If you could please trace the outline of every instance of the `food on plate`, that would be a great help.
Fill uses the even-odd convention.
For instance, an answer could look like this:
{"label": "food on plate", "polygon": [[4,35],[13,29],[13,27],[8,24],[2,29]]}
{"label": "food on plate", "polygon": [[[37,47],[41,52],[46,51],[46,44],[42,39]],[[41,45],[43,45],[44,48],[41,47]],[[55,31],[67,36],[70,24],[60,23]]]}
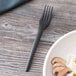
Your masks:
{"label": "food on plate", "polygon": [[74,55],[69,55],[67,59],[68,59],[67,62],[68,60],[67,64],[68,63],[67,65],[70,69],[71,67],[72,73],[68,76],[76,76],[76,56]]}
{"label": "food on plate", "polygon": [[55,63],[54,65],[53,63],[53,68],[58,67],[56,66],[60,67],[62,67],[66,66],[62,63]]}
{"label": "food on plate", "polygon": [[66,64],[66,60],[63,59],[59,57],[54,57],[51,61],[52,64],[59,63]]}
{"label": "food on plate", "polygon": [[73,73],[73,76],[76,76],[76,73]]}
{"label": "food on plate", "polygon": [[54,76],[68,76],[66,75],[72,72],[72,71],[66,64],[66,60],[63,59],[59,57],[55,57],[51,60],[52,68],[52,72]]}
{"label": "food on plate", "polygon": [[76,56],[70,55],[68,59],[69,59],[68,64],[67,65],[74,71],[72,72],[76,72]]}
{"label": "food on plate", "polygon": [[72,71],[68,68],[66,66],[64,69],[59,71],[57,75],[54,76],[68,76],[66,75]]}

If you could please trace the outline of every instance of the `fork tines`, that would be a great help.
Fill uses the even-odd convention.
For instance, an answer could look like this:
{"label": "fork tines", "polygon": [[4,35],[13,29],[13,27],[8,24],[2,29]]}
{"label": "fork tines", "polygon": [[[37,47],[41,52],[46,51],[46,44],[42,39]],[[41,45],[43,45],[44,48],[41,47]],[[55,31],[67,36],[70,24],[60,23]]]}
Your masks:
{"label": "fork tines", "polygon": [[44,9],[43,14],[41,18],[39,23],[41,28],[42,26],[44,30],[45,29],[49,26],[49,25],[51,21],[53,14],[53,7],[49,6],[46,5]]}

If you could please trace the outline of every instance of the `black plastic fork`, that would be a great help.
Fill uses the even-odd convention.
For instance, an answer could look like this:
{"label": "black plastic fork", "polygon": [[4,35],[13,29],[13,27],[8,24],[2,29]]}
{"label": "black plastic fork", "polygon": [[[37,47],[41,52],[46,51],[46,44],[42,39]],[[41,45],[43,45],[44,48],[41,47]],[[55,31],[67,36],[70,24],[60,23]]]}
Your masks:
{"label": "black plastic fork", "polygon": [[33,57],[36,51],[38,45],[43,32],[49,25],[52,19],[53,15],[53,7],[49,6],[45,6],[43,14],[39,22],[39,28],[37,36],[35,41],[34,42],[31,52],[31,53],[28,63],[26,70],[27,73],[30,69],[32,63]]}

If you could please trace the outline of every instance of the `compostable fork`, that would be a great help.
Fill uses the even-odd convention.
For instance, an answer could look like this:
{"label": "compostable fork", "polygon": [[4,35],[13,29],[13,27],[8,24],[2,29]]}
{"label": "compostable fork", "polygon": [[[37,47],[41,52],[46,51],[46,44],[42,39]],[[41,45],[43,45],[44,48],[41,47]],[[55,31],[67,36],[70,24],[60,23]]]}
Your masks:
{"label": "compostable fork", "polygon": [[42,17],[41,18],[39,21],[39,28],[37,36],[35,41],[34,42],[31,52],[31,53],[28,63],[26,70],[27,73],[30,69],[32,63],[33,57],[36,51],[38,45],[43,32],[49,25],[52,19],[53,15],[53,7],[49,6],[45,6]]}

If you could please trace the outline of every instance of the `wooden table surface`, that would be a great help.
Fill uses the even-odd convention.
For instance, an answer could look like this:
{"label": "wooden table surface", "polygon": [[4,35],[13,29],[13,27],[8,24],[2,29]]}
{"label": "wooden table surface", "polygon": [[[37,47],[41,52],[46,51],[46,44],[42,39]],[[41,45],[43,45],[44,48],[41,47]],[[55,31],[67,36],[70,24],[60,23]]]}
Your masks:
{"label": "wooden table surface", "polygon": [[[49,49],[54,42],[61,36],[68,32],[76,29],[76,0],[34,0],[29,3],[22,6],[1,16],[0,17],[0,75],[3,76],[38,76],[42,76],[42,72],[43,64],[45,57]],[[43,9],[46,4],[54,7],[54,12],[53,10],[54,16],[54,17],[49,27],[44,32],[39,45],[35,55],[34,58],[32,66],[30,72],[26,73],[25,71],[29,57],[32,46],[33,43],[36,37],[39,24],[39,20],[41,16]]]}

